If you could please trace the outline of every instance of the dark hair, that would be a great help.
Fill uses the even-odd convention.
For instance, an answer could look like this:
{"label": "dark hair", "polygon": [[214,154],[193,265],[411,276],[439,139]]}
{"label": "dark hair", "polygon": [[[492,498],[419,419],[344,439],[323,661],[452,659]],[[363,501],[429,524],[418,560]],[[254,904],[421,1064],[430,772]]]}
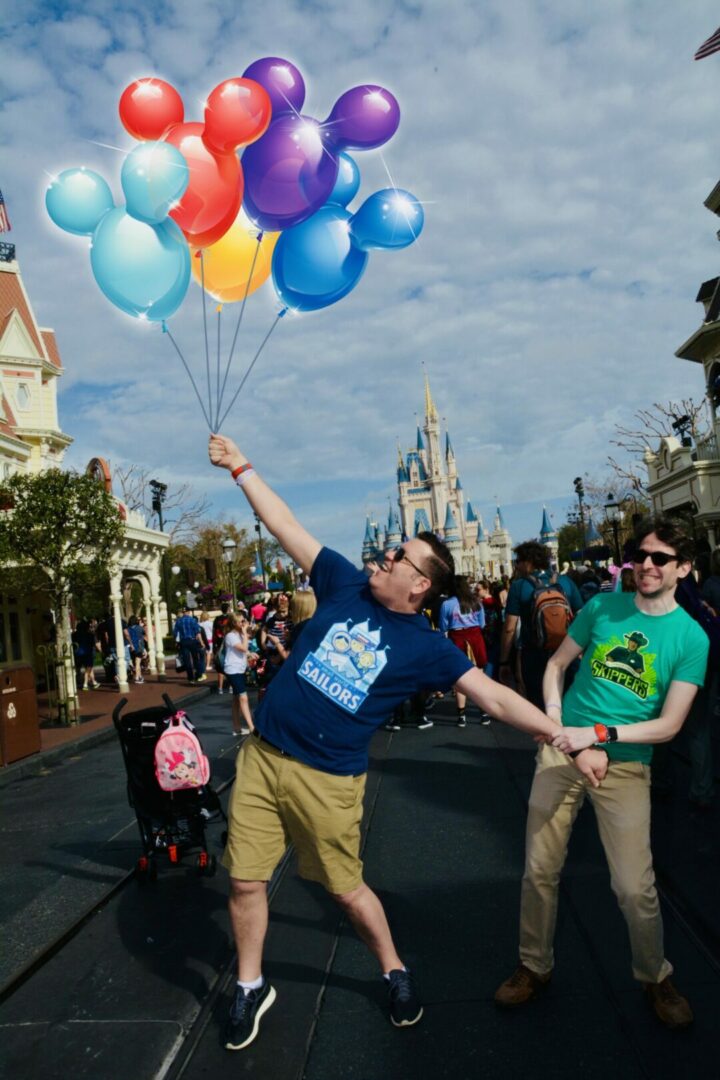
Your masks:
{"label": "dark hair", "polygon": [[695,549],[694,542],[684,529],[681,523],[670,517],[656,516],[654,517],[644,517],[636,528],[635,539],[637,546],[641,546],[643,540],[652,533],[664,544],[674,549],[680,564],[692,561]]}
{"label": "dark hair", "polygon": [[136,614],[132,614],[128,621],[128,626],[135,626],[139,624],[139,620]]}
{"label": "dark hair", "polygon": [[426,572],[432,583],[423,598],[423,606],[428,606],[434,600],[443,593],[452,594],[454,586],[454,559],[447,545],[440,541],[433,532],[424,531],[417,534],[415,538],[424,542],[431,548],[432,554],[427,557]]}
{"label": "dark hair", "polygon": [[533,568],[541,571],[549,568],[550,564],[550,551],[546,546],[537,541],[531,540],[519,544],[514,549],[516,561],[526,561],[532,564]]}
{"label": "dark hair", "polygon": [[456,575],[454,579],[454,594],[459,600],[460,610],[463,614],[467,614],[473,611],[477,611],[482,605],[470,588],[467,576],[463,575]]}
{"label": "dark hair", "polygon": [[220,606],[220,610],[222,614],[226,614],[228,612],[229,608],[229,603],[227,602],[222,602]]}

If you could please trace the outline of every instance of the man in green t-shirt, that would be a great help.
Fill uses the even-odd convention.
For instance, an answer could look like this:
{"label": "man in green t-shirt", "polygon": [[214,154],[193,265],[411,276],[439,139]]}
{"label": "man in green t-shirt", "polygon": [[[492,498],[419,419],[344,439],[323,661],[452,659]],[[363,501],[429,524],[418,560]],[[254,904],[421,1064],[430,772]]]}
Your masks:
{"label": "man in green t-shirt", "polygon": [[[670,981],[673,968],[664,956],[663,932],[650,849],[650,765],[653,744],[670,741],[681,728],[699,686],[704,684],[709,643],[705,632],[675,601],[675,585],[691,571],[692,543],[671,519],[647,519],[637,532],[634,571],[636,593],[600,593],[583,608],[570,627],[567,638],[549,661],[542,686],[546,712],[560,727],[551,744],[540,747],[530,800],[520,918],[520,966],[498,989],[494,999],[499,1006],[516,1007],[534,998],[551,977],[558,886],[573,823],[586,794],[590,795],[611,874],[611,883],[628,925],[634,977],[642,983],[657,1017],[669,1028],[687,1027],[694,1019],[689,1004]],[[582,751],[606,755],[606,772],[598,788],[589,788],[560,751],[574,755]],[[571,689],[562,697],[565,674],[571,662],[583,655]]]}

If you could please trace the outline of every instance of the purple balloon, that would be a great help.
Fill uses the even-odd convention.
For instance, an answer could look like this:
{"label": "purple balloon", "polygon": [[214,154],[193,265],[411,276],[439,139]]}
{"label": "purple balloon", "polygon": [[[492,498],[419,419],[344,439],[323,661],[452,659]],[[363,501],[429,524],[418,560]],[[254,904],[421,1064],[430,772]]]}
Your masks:
{"label": "purple balloon", "polygon": [[242,165],[245,181],[244,207],[251,220],[264,230],[279,231],[304,221],[325,203],[333,189],[338,175],[338,160],[328,131],[312,118],[286,113],[272,121],[266,133],[243,152]]}
{"label": "purple balloon", "polygon": [[245,71],[243,77],[256,81],[266,90],[271,100],[273,120],[281,113],[288,111],[300,111],[305,98],[305,86],[303,78],[297,67],[287,60],[276,57],[265,57],[253,62]]}
{"label": "purple balloon", "polygon": [[337,100],[329,117],[325,122],[330,132],[334,147],[339,150],[350,149],[368,149],[380,146],[389,140],[398,128],[400,120],[400,109],[396,98],[387,90],[378,86],[367,85],[355,87],[347,91]]}

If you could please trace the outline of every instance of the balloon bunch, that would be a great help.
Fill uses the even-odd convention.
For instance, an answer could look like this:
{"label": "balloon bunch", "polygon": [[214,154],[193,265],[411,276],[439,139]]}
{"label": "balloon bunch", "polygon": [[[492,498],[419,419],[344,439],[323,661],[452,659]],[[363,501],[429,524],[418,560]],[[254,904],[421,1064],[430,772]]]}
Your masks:
{"label": "balloon bunch", "polygon": [[[367,265],[370,249],[400,249],[415,241],[424,224],[422,207],[412,194],[392,187],[373,193],[354,214],[346,208],[358,192],[361,173],[347,152],[379,148],[395,134],[400,120],[399,104],[389,91],[377,85],[355,86],[341,95],[324,122],[300,113],[305,99],[305,81],[295,64],[270,56],[252,63],[241,77],[224,80],[207,97],[203,122],[186,122],[182,98],[173,86],[156,78],[136,80],[121,95],[118,113],[127,132],[141,143],[126,158],[120,176],[126,207],[116,207],[104,177],[86,168],[68,169],[52,182],[45,197],[48,214],[59,227],[73,234],[91,236],[91,267],[99,288],[118,308],[135,317],[160,322],[185,367],[210,428],[220,429],[280,318],[290,309],[307,313],[338,302],[356,286]],[[282,307],[247,369],[228,407],[223,411],[224,393],[247,300],[271,276]],[[191,274],[202,288],[207,386],[207,409],[192,373],[166,323],[184,300]],[[220,324],[223,303],[242,303],[224,373],[221,379]],[[215,390],[211,386],[206,293],[219,302]]]}

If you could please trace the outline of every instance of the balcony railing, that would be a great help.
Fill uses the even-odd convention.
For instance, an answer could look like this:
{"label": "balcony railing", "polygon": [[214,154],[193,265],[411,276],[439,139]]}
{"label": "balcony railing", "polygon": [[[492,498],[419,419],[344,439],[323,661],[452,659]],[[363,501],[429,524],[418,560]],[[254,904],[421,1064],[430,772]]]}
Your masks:
{"label": "balcony railing", "polygon": [[718,445],[718,439],[716,433],[712,433],[703,439],[698,439],[696,443],[697,461],[720,461],[720,448]]}

